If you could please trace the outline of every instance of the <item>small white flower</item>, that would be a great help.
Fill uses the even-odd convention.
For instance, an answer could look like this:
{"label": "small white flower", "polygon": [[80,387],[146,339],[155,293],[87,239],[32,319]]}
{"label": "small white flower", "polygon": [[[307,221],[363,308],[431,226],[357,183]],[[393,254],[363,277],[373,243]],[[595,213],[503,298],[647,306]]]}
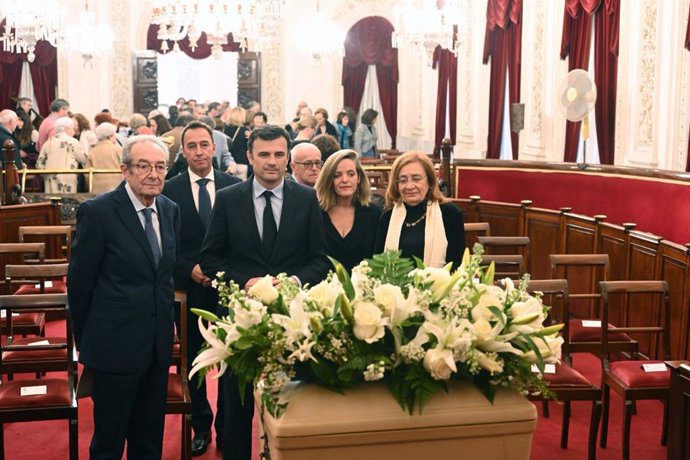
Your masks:
{"label": "small white flower", "polygon": [[223,271],[218,271],[216,274],[216,278],[221,278],[225,276],[225,272]]}

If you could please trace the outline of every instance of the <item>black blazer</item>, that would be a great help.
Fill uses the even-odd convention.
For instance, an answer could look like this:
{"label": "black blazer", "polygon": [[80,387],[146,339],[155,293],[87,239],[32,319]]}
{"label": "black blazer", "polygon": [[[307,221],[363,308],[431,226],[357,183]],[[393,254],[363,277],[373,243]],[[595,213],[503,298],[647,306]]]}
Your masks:
{"label": "black blazer", "polygon": [[156,198],[162,244],[162,257],[157,269],[143,227],[122,182],[114,191],[103,194],[81,204],[77,214],[77,229],[75,234],[67,279],[68,295],[80,362],[94,369],[106,372],[131,374],[142,372],[150,365],[152,355],[161,369],[168,369],[171,360],[173,339],[173,308],[174,300],[173,273],[179,234],[179,210],[176,204],[162,195]]}
{"label": "black blazer", "polygon": [[284,272],[291,276],[297,276],[303,284],[313,285],[325,278],[329,266],[326,256],[326,245],[321,213],[314,190],[288,180],[284,180],[284,196],[279,229],[272,255],[267,260],[264,256],[253,204],[253,178],[222,190],[216,194],[216,200],[211,221],[201,252],[201,268],[207,276],[214,278],[219,271],[225,272],[225,279],[233,280],[243,288],[249,279],[269,274],[274,276]]}
{"label": "black blazer", "polygon": [[[180,239],[174,276],[175,289],[187,291],[187,299],[189,307],[204,307],[215,306],[217,299],[216,291],[212,288],[205,288],[191,279],[191,272],[195,265],[199,263],[199,255],[205,234],[205,230],[195,206],[191,188],[190,176],[188,171],[167,181],[163,190],[163,194],[179,205],[181,220]],[[214,177],[216,193],[226,187],[241,182],[239,178],[214,169]]]}

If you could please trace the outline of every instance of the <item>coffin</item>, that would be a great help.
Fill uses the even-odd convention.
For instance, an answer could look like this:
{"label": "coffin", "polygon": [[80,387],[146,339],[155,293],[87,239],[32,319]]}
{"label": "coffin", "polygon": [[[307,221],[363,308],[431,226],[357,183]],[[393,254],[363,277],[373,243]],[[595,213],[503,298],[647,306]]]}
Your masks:
{"label": "coffin", "polygon": [[[512,391],[504,390],[498,392],[493,405],[471,384],[464,382],[450,382],[448,393],[439,392],[427,403],[422,414],[410,415],[401,408],[385,386],[380,383],[363,384],[347,391],[345,395],[335,393],[314,384],[292,383],[282,396],[290,405],[281,418],[275,419],[266,411],[263,415],[263,429],[267,435],[272,460],[378,460],[387,458],[399,460],[425,460],[455,458],[528,460],[530,455],[532,435],[536,427],[536,408],[522,396]],[[256,394],[256,402],[260,405],[260,394]]]}

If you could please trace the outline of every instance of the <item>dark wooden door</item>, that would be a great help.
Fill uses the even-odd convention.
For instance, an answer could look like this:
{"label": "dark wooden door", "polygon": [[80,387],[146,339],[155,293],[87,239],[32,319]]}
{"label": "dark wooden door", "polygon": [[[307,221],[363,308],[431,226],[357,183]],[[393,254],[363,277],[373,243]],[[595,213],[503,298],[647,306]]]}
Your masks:
{"label": "dark wooden door", "polygon": [[143,51],[134,51],[133,56],[133,109],[135,113],[140,113],[146,116],[153,110],[158,108],[158,93],[157,86],[158,82],[157,65],[157,52],[153,50],[145,50]]}
{"label": "dark wooden door", "polygon": [[261,68],[260,53],[252,52],[239,53],[237,73],[238,77],[238,105],[242,107],[246,107],[250,101],[257,101],[261,102]]}

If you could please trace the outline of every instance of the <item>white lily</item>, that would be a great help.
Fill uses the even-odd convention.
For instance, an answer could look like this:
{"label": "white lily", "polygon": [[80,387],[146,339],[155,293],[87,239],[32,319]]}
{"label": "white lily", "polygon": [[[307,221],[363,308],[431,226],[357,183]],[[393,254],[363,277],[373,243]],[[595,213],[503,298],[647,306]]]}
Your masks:
{"label": "white lily", "polygon": [[208,328],[204,326],[202,318],[198,317],[198,326],[201,334],[209,346],[209,347],[201,353],[194,359],[192,368],[189,374],[190,379],[195,373],[204,368],[220,364],[220,368],[216,378],[220,377],[225,371],[227,367],[225,360],[231,355],[226,344],[217,337],[213,332],[216,328],[215,324],[210,324]]}
{"label": "white lily", "polygon": [[293,343],[303,337],[307,338],[311,338],[312,334],[310,327],[309,317],[303,306],[303,301],[306,293],[300,292],[293,300],[290,304],[289,311],[289,316],[278,314],[272,314],[272,318],[274,322],[282,327],[286,332],[288,343]]}

